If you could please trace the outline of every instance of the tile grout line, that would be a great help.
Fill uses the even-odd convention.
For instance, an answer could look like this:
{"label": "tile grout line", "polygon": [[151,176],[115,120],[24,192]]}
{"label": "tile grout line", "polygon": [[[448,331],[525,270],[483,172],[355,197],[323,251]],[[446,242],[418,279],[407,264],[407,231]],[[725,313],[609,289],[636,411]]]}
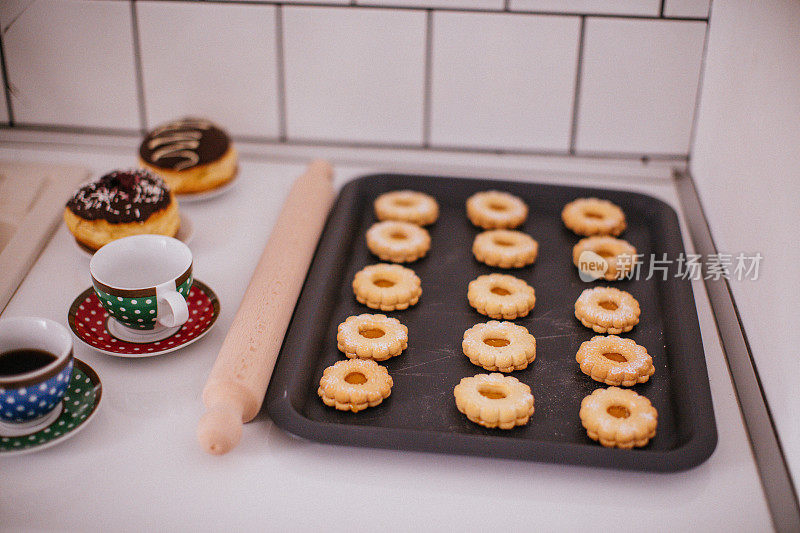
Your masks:
{"label": "tile grout line", "polygon": [[277,4],[275,15],[276,41],[277,94],[278,116],[278,137],[280,142],[286,142],[288,134],[287,120],[286,97],[285,62],[284,44],[283,4]]}
{"label": "tile grout line", "polygon": [[426,13],[425,48],[424,69],[424,85],[423,90],[422,145],[424,149],[430,147],[431,120],[432,110],[432,61],[433,49],[433,10],[429,9]]}
{"label": "tile grout line", "polygon": [[[345,3],[321,0],[309,0],[311,1],[298,2],[297,5],[312,7],[353,8],[352,7],[409,11],[426,11],[430,9],[434,11],[443,11],[461,13],[502,13],[506,9],[488,8],[451,7],[438,6],[434,8],[414,5],[390,4],[380,4],[372,3],[368,0],[361,2],[357,0],[349,0]],[[546,11],[511,9],[509,5],[508,12],[524,15],[537,15],[559,17],[582,17],[615,18],[645,20],[657,20],[662,19],[680,21],[706,21],[709,17],[667,17],[660,15],[641,15],[633,13],[590,13],[579,11]],[[222,4],[229,5],[233,4],[256,5],[284,5],[286,0],[203,0],[203,3],[212,4]],[[176,3],[189,3],[198,2],[198,0],[167,0]]]}
{"label": "tile grout line", "polygon": [[7,112],[8,114],[8,124],[10,127],[14,127],[15,123],[13,108],[11,97],[12,96],[11,85],[9,77],[5,54],[5,45],[4,40],[5,34],[0,31],[0,68],[2,68],[3,79],[4,81],[3,87],[5,95]]}
{"label": "tile grout line", "polygon": [[132,34],[134,54],[134,66],[136,82],[136,87],[138,103],[138,109],[141,133],[145,136],[147,129],[147,120],[144,81],[143,66],[141,54],[141,45],[138,20],[138,13],[135,0],[130,1]]}
{"label": "tile grout line", "polygon": [[[307,7],[345,8],[349,9],[354,7],[368,9],[416,11],[425,11],[429,10],[447,12],[484,13],[503,13],[505,8],[467,8],[438,6],[434,8],[411,5],[389,4],[378,4],[367,1],[349,0],[345,3],[321,0],[312,0],[290,4]],[[523,15],[533,15],[562,17],[566,16],[575,17],[615,18],[641,20],[657,20],[661,19],[673,21],[707,21],[707,17],[663,17],[659,15],[648,15],[617,13],[595,13],[560,11],[545,11],[512,9],[508,8],[508,12]],[[238,4],[247,5],[287,5],[286,0],[203,0],[203,3],[214,4],[234,5]],[[167,0],[176,3],[183,3],[198,2],[198,0]]]}
{"label": "tile grout line", "polygon": [[580,25],[575,82],[575,86],[573,96],[573,104],[570,137],[569,154],[574,156],[575,150],[579,114],[579,109],[581,86],[581,82],[583,67],[583,61],[585,41],[586,16],[582,16],[580,20]]}
{"label": "tile grout line", "polygon": [[660,2],[659,13],[659,18],[664,18],[665,0],[661,0]]}

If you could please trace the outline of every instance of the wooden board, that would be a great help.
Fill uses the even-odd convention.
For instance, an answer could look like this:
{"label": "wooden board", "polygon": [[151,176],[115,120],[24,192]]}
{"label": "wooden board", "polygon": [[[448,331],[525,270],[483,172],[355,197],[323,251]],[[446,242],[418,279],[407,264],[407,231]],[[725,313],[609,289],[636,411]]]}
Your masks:
{"label": "wooden board", "polygon": [[4,309],[19,285],[60,223],[65,203],[80,183],[89,178],[90,174],[88,169],[76,166],[21,162],[0,161],[0,273],[0,313]]}

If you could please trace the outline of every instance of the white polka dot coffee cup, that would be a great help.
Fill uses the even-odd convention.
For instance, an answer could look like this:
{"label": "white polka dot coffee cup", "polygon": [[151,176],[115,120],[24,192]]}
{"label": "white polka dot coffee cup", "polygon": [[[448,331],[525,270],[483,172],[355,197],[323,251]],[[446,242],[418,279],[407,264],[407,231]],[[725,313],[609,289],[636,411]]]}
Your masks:
{"label": "white polka dot coffee cup", "polygon": [[168,328],[178,327],[188,321],[188,310],[186,299],[192,284],[192,254],[188,247],[179,240],[165,236],[148,234],[127,237],[113,241],[99,249],[89,261],[93,287],[102,305],[113,319],[127,328],[144,332],[151,331],[159,325]]}
{"label": "white polka dot coffee cup", "polygon": [[60,405],[71,379],[73,364],[73,344],[69,331],[63,326],[51,320],[34,317],[15,317],[0,320],[0,431],[15,426],[37,424],[61,413]]}

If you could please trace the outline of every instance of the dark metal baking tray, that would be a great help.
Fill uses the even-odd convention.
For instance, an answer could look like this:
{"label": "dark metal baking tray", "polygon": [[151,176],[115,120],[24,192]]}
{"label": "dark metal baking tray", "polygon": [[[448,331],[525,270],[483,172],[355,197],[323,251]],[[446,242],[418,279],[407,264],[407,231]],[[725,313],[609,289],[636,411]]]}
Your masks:
{"label": "dark metal baking tray", "polygon": [[[664,202],[642,194],[611,190],[489,180],[384,174],[363,177],[344,186],[327,221],[293,316],[266,397],[267,412],[278,426],[302,438],[337,444],[485,456],[650,471],[678,471],[697,466],[710,456],[716,446],[717,435],[701,336],[690,281],[670,273],[666,280],[660,275],[645,280],[651,254],[675,259],[684,251],[676,212]],[[647,348],[657,369],[649,381],[633,389],[649,398],[660,414],[657,434],[646,447],[630,450],[604,448],[587,437],[578,416],[581,399],[602,385],[582,373],[574,358],[580,343],[596,335],[574,317],[574,301],[585,288],[608,282],[583,283],[571,261],[571,249],[579,239],[561,223],[560,213],[564,205],[575,198],[593,196],[607,199],[623,207],[629,226],[623,235],[646,258],[640,279],[607,283],[633,294],[641,304],[641,322],[626,336]],[[380,261],[367,250],[365,232],[375,220],[372,203],[381,192],[409,188],[433,195],[440,204],[440,219],[429,228],[433,245],[427,257],[409,265],[421,277],[423,293],[418,304],[407,310],[388,313],[409,327],[408,350],[384,363],[394,381],[391,396],[380,405],[359,413],[341,412],[325,406],[316,393],[323,369],[344,357],[336,347],[337,326],[349,316],[373,311],[357,302],[350,285],[357,270]],[[535,412],[528,425],[507,431],[483,428],[471,422],[456,409],[452,390],[461,378],[486,371],[471,364],[460,348],[464,330],[489,319],[470,308],[466,296],[468,281],[491,272],[508,272],[525,280],[536,289],[536,307],[528,316],[514,321],[526,327],[537,339],[536,362],[513,375],[531,387],[535,398]],[[492,268],[473,259],[471,245],[479,229],[471,225],[465,214],[465,201],[472,193],[490,189],[504,190],[525,199],[531,211],[521,230],[533,236],[540,244],[538,260],[532,266],[508,271]]]}

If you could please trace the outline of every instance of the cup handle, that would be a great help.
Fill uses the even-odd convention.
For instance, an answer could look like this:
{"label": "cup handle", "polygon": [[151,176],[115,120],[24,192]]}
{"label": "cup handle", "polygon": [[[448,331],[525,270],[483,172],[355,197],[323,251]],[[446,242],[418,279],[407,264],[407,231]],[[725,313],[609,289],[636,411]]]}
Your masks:
{"label": "cup handle", "polygon": [[183,296],[176,292],[174,281],[157,287],[156,292],[158,312],[157,322],[166,327],[175,327],[184,324],[188,319],[188,306],[186,301]]}

